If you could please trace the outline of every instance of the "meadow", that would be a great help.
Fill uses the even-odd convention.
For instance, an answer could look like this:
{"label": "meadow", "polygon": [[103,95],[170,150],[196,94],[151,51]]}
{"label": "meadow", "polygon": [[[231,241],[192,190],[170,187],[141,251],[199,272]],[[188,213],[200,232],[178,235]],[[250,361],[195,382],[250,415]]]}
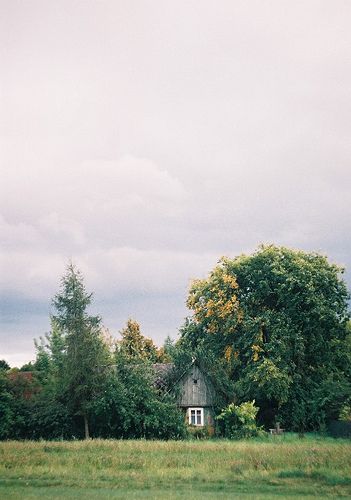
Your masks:
{"label": "meadow", "polygon": [[84,499],[105,498],[145,498],[158,499],[189,498],[193,499],[208,498],[304,498],[338,497],[351,498],[351,441],[314,436],[308,436],[301,439],[292,435],[256,440],[238,441],[216,440],[171,441],[117,440],[102,440],[49,442],[11,441],[0,443],[0,498],[9,499],[60,498]]}

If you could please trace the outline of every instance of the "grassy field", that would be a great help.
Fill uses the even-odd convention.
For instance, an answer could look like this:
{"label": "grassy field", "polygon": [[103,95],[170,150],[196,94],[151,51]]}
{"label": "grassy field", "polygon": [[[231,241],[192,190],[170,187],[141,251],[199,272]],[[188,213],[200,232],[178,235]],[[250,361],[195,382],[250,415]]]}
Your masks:
{"label": "grassy field", "polygon": [[145,441],[112,441],[94,440],[83,442],[0,442],[0,499],[65,498],[71,499],[116,498],[153,498],[157,499],[188,498],[192,499],[209,498],[307,498],[338,497],[351,498],[351,441],[312,437],[301,439],[289,435],[260,441],[181,441],[177,442]]}

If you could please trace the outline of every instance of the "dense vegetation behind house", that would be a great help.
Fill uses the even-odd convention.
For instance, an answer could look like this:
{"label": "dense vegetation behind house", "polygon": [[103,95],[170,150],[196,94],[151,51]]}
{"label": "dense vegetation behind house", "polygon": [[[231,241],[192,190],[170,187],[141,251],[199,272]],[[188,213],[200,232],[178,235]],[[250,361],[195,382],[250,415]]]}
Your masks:
{"label": "dense vegetation behind house", "polygon": [[[329,263],[325,256],[273,246],[260,247],[253,255],[242,255],[234,259],[221,259],[206,279],[195,281],[189,291],[188,306],[194,313],[186,319],[177,342],[167,339],[163,347],[157,349],[152,340],[143,336],[136,321],[129,319],[119,341],[114,341],[102,326],[101,317],[89,315],[89,306],[92,296],[85,290],[83,278],[77,269],[70,263],[54,302],[51,333],[36,342],[37,359],[19,370],[9,368],[5,361],[0,362],[0,439],[69,439],[87,437],[136,438],[141,437],[166,439],[185,438],[193,427],[208,427],[208,434],[226,435],[226,424],[216,417],[232,408],[234,422],[240,406],[250,402],[258,408],[257,425],[269,428],[279,421],[283,428],[303,433],[310,430],[325,430],[333,420],[351,421],[351,332],[348,307],[349,295],[339,267]],[[191,371],[195,365],[210,388],[205,405],[197,402],[182,404],[182,388],[186,382],[189,394],[199,395],[202,378]],[[155,370],[156,364],[173,366],[160,379]]]}

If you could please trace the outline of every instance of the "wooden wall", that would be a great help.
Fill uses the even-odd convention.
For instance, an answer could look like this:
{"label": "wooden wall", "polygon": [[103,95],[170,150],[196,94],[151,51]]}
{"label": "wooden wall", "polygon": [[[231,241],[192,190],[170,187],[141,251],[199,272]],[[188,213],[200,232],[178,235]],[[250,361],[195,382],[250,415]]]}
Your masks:
{"label": "wooden wall", "polygon": [[180,382],[181,386],[180,402],[178,406],[185,407],[204,407],[213,405],[213,390],[211,384],[197,366],[194,365]]}

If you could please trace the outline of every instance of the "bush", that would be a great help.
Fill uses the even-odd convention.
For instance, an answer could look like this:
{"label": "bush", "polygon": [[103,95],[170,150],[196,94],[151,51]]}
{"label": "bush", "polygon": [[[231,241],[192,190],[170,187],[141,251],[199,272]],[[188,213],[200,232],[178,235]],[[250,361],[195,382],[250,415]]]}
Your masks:
{"label": "bush", "polygon": [[347,422],[351,422],[351,404],[345,404],[341,409],[339,415],[339,419],[342,421]]}
{"label": "bush", "polygon": [[255,400],[248,402],[244,402],[239,405],[235,405],[235,403],[231,403],[225,408],[222,411],[216,418],[222,425],[222,432],[226,438],[233,439],[249,438],[264,435],[264,432],[262,428],[257,426],[256,419],[259,408],[255,406]]}
{"label": "bush", "polygon": [[120,362],[115,373],[111,373],[100,396],[92,404],[90,408],[92,423],[92,433],[93,437],[114,438],[179,439],[187,436],[186,428],[183,415],[170,395],[159,393],[154,383],[154,373],[151,366],[142,363]]}

